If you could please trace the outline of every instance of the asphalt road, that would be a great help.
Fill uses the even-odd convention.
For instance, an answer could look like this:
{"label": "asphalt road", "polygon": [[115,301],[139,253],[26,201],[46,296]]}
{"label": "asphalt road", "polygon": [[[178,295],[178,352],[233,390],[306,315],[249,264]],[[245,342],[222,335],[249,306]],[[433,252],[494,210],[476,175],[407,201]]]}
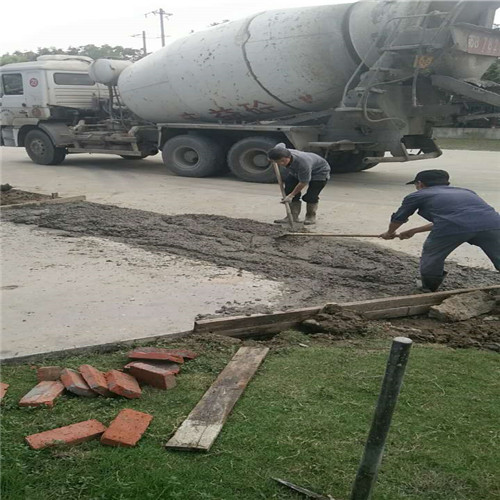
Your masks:
{"label": "asphalt road", "polygon": [[[33,164],[22,148],[2,148],[1,166],[2,182],[24,190],[46,193],[58,192],[60,196],[86,195],[90,201],[169,214],[205,213],[270,222],[284,215],[284,209],[280,202],[278,186],[241,182],[229,176],[219,178],[193,179],[174,176],[165,169],[159,155],[142,161],[132,161],[105,155],[70,155],[60,166],[44,166]],[[419,170],[437,168],[449,170],[452,184],[472,189],[498,209],[500,205],[500,154],[496,152],[468,151],[448,151],[439,159],[403,164],[384,164],[362,173],[338,175],[333,178],[322,194],[316,231],[367,234],[379,234],[385,230],[390,216],[397,208],[402,198],[414,188],[405,185]],[[479,249],[467,245],[457,249],[449,259],[465,265],[491,268],[491,264]],[[417,235],[413,239],[404,241],[375,241],[379,244],[417,256],[426,235]],[[415,214],[406,227],[418,226],[425,222]]]}

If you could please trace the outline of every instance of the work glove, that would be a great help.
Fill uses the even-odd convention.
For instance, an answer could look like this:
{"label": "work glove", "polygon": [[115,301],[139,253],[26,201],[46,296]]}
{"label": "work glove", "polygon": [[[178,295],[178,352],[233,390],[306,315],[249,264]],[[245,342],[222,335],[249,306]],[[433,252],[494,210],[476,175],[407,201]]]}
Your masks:
{"label": "work glove", "polygon": [[281,200],[281,204],[282,202],[283,204],[292,202],[294,196],[292,196],[291,194],[286,196]]}

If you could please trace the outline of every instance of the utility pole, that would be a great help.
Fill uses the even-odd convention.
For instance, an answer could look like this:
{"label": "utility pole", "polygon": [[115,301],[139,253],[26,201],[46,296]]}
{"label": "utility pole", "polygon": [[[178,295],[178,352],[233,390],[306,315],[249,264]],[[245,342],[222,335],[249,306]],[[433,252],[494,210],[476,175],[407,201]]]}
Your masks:
{"label": "utility pole", "polygon": [[146,37],[146,31],[142,31],[142,34],[130,35],[133,37],[137,37],[142,36],[143,44],[143,55],[146,56],[147,54]]}
{"label": "utility pole", "polygon": [[165,12],[162,8],[159,9],[145,14],[146,18],[149,14],[158,15],[160,16],[161,40],[162,46],[163,48],[165,45],[165,40],[164,21],[164,17],[168,18],[172,16],[173,14]]}

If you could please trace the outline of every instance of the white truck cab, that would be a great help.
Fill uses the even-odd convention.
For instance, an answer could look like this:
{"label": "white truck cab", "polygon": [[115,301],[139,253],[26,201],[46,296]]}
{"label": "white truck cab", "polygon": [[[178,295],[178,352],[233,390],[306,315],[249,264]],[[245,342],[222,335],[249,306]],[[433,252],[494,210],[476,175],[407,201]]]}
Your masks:
{"label": "white truck cab", "polygon": [[[53,146],[61,146],[61,137],[57,137],[59,130],[63,132],[68,125],[75,125],[83,110],[98,110],[99,99],[107,97],[108,88],[93,81],[87,72],[93,59],[83,56],[48,55],[38,57],[36,61],[8,64],[0,67],[0,145],[14,147],[25,146],[30,157],[38,163],[54,164],[62,162],[66,153],[65,149]],[[44,150],[52,148],[44,135],[52,139],[52,146],[59,154],[48,154],[44,160]],[[26,143],[28,134],[33,140]]]}

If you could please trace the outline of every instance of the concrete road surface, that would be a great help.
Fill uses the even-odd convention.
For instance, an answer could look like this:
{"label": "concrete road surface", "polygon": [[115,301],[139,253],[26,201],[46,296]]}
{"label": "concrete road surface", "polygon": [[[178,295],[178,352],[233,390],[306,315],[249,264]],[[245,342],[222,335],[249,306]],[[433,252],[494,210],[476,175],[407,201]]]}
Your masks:
{"label": "concrete road surface", "polygon": [[[44,166],[33,164],[22,148],[2,148],[2,184],[7,182],[17,188],[42,193],[58,192],[60,196],[86,195],[89,201],[170,214],[203,213],[239,218],[249,218],[265,222],[284,216],[277,185],[245,183],[228,176],[220,178],[192,179],[172,175],[164,168],[160,155],[142,160],[132,161],[105,155],[70,155],[60,166]],[[500,152],[454,151],[448,150],[439,159],[402,164],[387,164],[359,173],[334,176],[322,194],[316,231],[351,233],[380,233],[385,230],[390,216],[397,208],[402,198],[413,190],[413,186],[404,186],[419,170],[437,168],[449,170],[452,184],[474,190],[488,202],[498,208],[500,204]],[[450,259],[462,264],[490,268],[490,262],[476,247],[464,246],[453,253]],[[387,242],[376,240],[377,244],[418,256],[426,235],[417,235],[412,240]],[[420,225],[426,221],[415,215],[405,228]]]}
{"label": "concrete road surface", "polygon": [[[119,243],[92,238],[73,239],[30,227],[7,224],[2,231],[2,357],[9,357],[93,344],[144,337],[189,329],[196,314],[214,312],[227,303],[261,300],[263,305],[273,305],[279,300],[280,284],[246,273],[242,273],[176,257],[164,259],[143,250],[126,248]],[[277,186],[241,182],[231,177],[200,179],[177,177],[167,172],[159,156],[140,161],[133,161],[102,155],[70,155],[60,166],[43,166],[32,163],[23,149],[1,148],[1,183],[8,183],[19,189],[47,194],[58,192],[61,197],[86,195],[88,201],[169,214],[204,213],[269,222],[284,215]],[[386,230],[390,215],[413,187],[404,185],[421,169],[439,168],[449,170],[453,184],[472,189],[497,208],[500,204],[500,153],[490,152],[447,151],[440,159],[422,162],[380,165],[363,173],[335,176],[322,193],[317,231],[348,233],[380,233]],[[488,259],[476,247],[462,246],[449,259],[464,265],[493,269]],[[383,246],[418,256],[425,236],[419,235],[408,241],[369,240]],[[407,228],[422,224],[423,220],[414,215]]]}

